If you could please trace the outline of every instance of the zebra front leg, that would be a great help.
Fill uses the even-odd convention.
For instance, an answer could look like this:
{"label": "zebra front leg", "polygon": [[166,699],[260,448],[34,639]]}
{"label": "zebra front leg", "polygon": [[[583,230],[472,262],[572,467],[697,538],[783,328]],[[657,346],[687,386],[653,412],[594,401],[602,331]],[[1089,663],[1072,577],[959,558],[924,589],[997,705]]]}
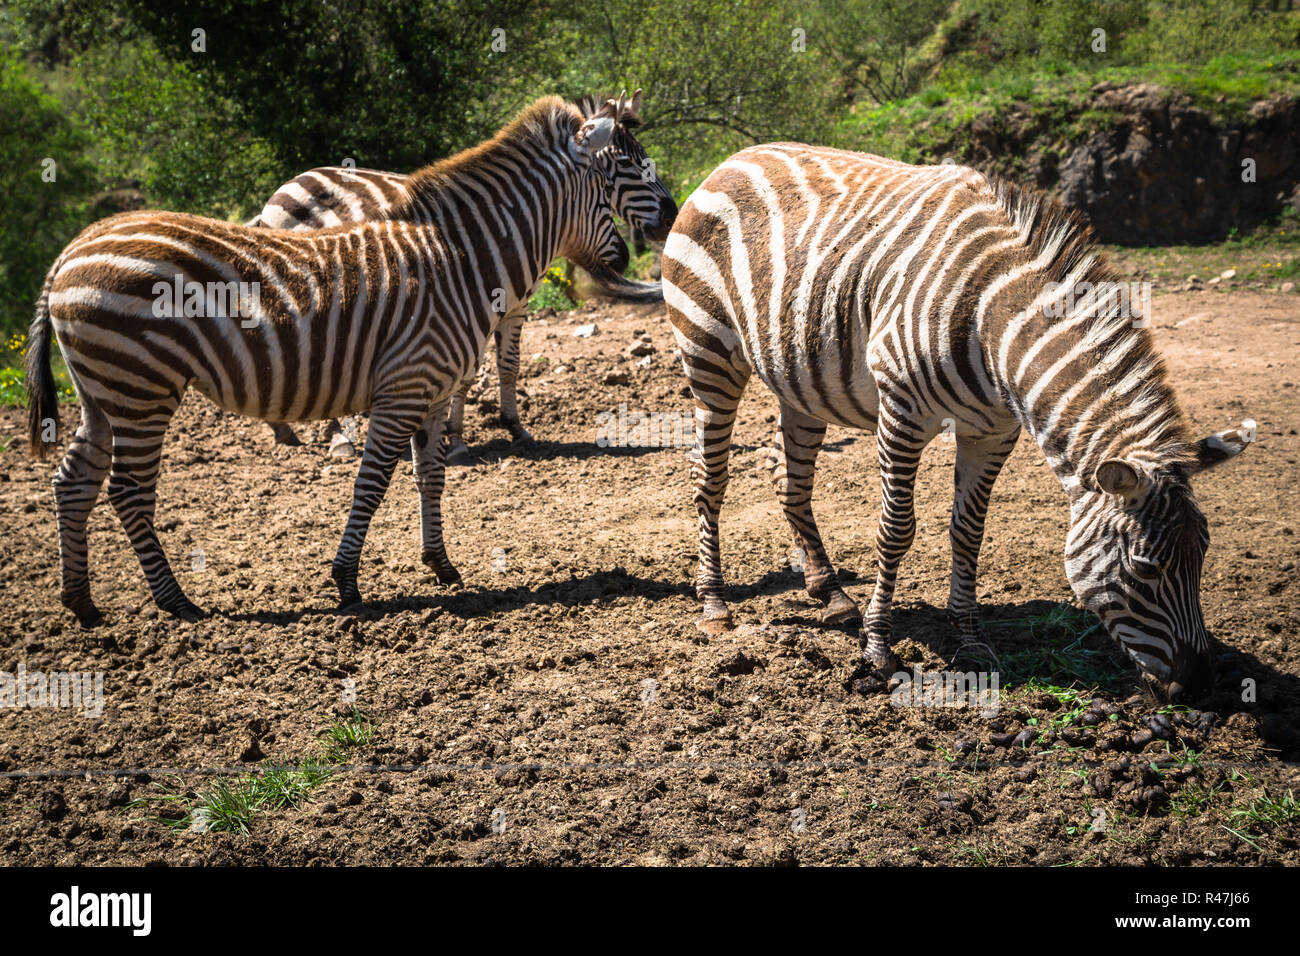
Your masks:
{"label": "zebra front leg", "polygon": [[443,456],[445,465],[470,467],[474,461],[463,439],[464,410],[471,381],[468,377],[458,391],[452,398],[446,418],[444,443],[445,447]]}
{"label": "zebra front leg", "polygon": [[500,415],[502,424],[509,430],[514,442],[528,443],[532,441],[532,436],[522,425],[518,410],[516,387],[520,364],[520,343],[524,316],[520,315],[517,319],[509,316],[498,328],[495,333],[500,400]]}
{"label": "zebra front leg", "polygon": [[899,663],[892,649],[892,603],[899,566],[915,537],[914,487],[921,452],[932,436],[901,423],[895,415],[887,415],[883,406],[877,435],[878,459],[882,489],[881,510],[876,539],[877,578],[867,613],[863,635],[865,640],[864,655],[879,672],[890,675],[899,669]]}
{"label": "zebra front leg", "polygon": [[138,418],[115,417],[111,422],[113,437],[113,454],[108,483],[108,496],[131,543],[147,579],[154,601],[158,608],[184,620],[194,620],[204,616],[204,612],[186,597],[171,569],[155,530],[156,488],[165,429],[179,402],[173,399],[165,406],[144,411]]}
{"label": "zebra front leg", "polygon": [[53,480],[60,551],[61,575],[61,603],[75,614],[82,627],[93,627],[102,620],[102,614],[92,600],[88,572],[87,522],[111,463],[112,434],[107,418],[83,397],[82,421],[69,446]]}
{"label": "zebra front leg", "polygon": [[803,554],[803,572],[808,593],[824,605],[823,622],[831,625],[862,621],[861,611],[843,590],[826,552],[812,512],[811,502],[814,484],[816,460],[826,432],[826,424],[783,404],[780,416],[780,447],[773,463],[772,481],[792,532],[794,544]]}
{"label": "zebra front leg", "polygon": [[391,402],[372,408],[367,436],[354,488],[353,505],[332,568],[332,577],[340,593],[339,611],[362,604],[357,581],[360,556],[369,524],[387,489],[403,447],[412,436],[426,414],[417,399],[405,403]]}
{"label": "zebra front leg", "polygon": [[953,559],[948,606],[948,618],[963,644],[981,638],[976,595],[976,574],[991,489],[1007,458],[1016,445],[1019,434],[1018,428],[1006,435],[980,439],[958,437],[954,481],[954,497],[950,528],[950,540]]}
{"label": "zebra front leg", "polygon": [[423,563],[433,569],[443,584],[460,583],[461,575],[448,559],[442,531],[441,498],[445,484],[445,446],[442,441],[447,407],[445,403],[434,408],[412,437],[411,444],[415,479],[420,500],[421,558]]}

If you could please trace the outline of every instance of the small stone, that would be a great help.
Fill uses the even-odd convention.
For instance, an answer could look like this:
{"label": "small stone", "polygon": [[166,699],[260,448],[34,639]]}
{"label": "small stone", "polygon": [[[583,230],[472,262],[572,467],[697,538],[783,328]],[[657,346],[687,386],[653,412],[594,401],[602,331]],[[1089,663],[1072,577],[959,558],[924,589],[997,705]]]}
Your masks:
{"label": "small stone", "polygon": [[67,808],[65,800],[61,792],[56,790],[49,790],[43,796],[39,808],[42,819],[53,821],[58,821],[66,814]]}
{"label": "small stone", "polygon": [[597,326],[593,323],[578,326],[573,333],[573,337],[589,338],[598,333]]}

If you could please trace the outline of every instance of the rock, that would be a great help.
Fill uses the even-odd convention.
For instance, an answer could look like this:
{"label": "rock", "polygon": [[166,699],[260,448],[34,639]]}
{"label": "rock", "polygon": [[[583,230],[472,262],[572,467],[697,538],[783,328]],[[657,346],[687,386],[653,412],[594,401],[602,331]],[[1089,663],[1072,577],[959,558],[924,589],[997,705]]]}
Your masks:
{"label": "rock", "polygon": [[258,762],[265,757],[257,740],[253,739],[249,744],[241,753],[239,758],[241,762],[248,763]]}
{"label": "rock", "polygon": [[[1129,84],[1099,93],[1089,106],[1112,114],[1103,126],[1073,149],[1059,165],[1059,197],[1086,214],[1101,240],[1126,244],[1160,244],[1221,238],[1229,230],[1271,218],[1296,201],[1297,164],[1295,160],[1300,126],[1300,98],[1283,92],[1253,105],[1250,117],[1223,123],[1182,93],[1147,84]],[[1033,143],[1001,142],[1001,153],[1019,146],[1019,155],[1034,151]],[[1244,158],[1254,159],[1254,182],[1244,182],[1241,174]],[[993,159],[999,150],[987,149]]]}
{"label": "rock", "polygon": [[590,323],[577,327],[572,333],[574,337],[589,338],[599,333],[595,323]]}
{"label": "rock", "polygon": [[623,371],[611,371],[605,375],[602,381],[604,385],[611,386],[626,386],[630,384],[630,377],[628,373]]}
{"label": "rock", "polygon": [[1296,285],[1293,281],[1283,282],[1280,288],[1281,293],[1291,293],[1296,289]]}
{"label": "rock", "polygon": [[969,812],[974,803],[970,794],[962,791],[942,792],[938,797],[937,803],[941,810],[964,812]]}
{"label": "rock", "polygon": [[42,819],[49,821],[57,821],[63,818],[68,810],[63,794],[57,790],[49,790],[43,796],[40,803],[39,810]]}

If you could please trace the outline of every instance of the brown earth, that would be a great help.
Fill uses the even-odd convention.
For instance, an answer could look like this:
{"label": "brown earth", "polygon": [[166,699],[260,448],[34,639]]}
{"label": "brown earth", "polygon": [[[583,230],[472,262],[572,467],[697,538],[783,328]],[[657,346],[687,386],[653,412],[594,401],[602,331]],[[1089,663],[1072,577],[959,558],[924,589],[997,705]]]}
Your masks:
{"label": "brown earth", "polygon": [[[6,863],[805,863],[1300,863],[1300,822],[1254,820],[1241,812],[1298,787],[1296,724],[1300,717],[1299,574],[1300,298],[1280,294],[1195,292],[1155,296],[1154,327],[1195,427],[1205,434],[1255,417],[1260,441],[1237,461],[1197,483],[1213,538],[1202,585],[1206,620],[1223,645],[1218,692],[1198,710],[1164,711],[1138,696],[1132,672],[1095,633],[1080,645],[1107,673],[1089,714],[1064,710],[1050,693],[1022,687],[1005,694],[993,721],[970,709],[894,708],[888,696],[854,691],[855,634],[822,625],[790,562],[788,534],[760,463],[775,420],[775,402],[757,383],[742,410],[722,534],[737,630],[709,639],[694,628],[695,529],[684,448],[598,448],[599,414],[612,408],[689,413],[668,327],[657,308],[594,307],[530,322],[524,333],[526,420],[538,444],[513,450],[492,421],[491,386],[468,412],[468,438],[481,463],[452,472],[444,505],[450,552],[466,578],[460,589],[441,588],[419,563],[414,485],[404,464],[369,533],[360,581],[371,611],[339,617],[328,567],[344,522],[357,463],[329,460],[321,444],[272,448],[266,428],[189,397],[170,434],[160,488],[160,533],[189,596],[213,615],[194,624],[158,616],[117,518],[102,500],[91,520],[93,584],[108,623],[84,632],[59,605],[50,464],[26,458],[20,409],[0,411],[0,436],[13,436],[0,456],[0,671],[104,671],[106,706],[98,719],[54,708],[0,709],[0,860]],[[1067,502],[1036,448],[1023,442],[995,489],[980,587],[987,622],[1034,617],[1071,598],[1062,567]],[[377,726],[375,739],[301,805],[259,814],[247,835],[171,831],[134,799],[212,786],[212,771],[242,771],[319,752],[318,733],[349,708],[347,689]],[[918,492],[919,532],[900,585],[895,624],[904,661],[937,671],[952,660],[943,614],[949,559],[946,529],[953,447],[937,440],[927,451]],[[816,504],[831,555],[852,575],[851,594],[866,603],[878,493],[872,436],[833,428],[822,456]],[[1002,657],[1074,639],[1045,627],[990,627],[991,648]],[[995,743],[1032,725],[1052,732],[1028,748]],[[626,352],[642,330],[656,348],[645,368]],[[571,334],[588,321],[600,328],[590,340]]]}

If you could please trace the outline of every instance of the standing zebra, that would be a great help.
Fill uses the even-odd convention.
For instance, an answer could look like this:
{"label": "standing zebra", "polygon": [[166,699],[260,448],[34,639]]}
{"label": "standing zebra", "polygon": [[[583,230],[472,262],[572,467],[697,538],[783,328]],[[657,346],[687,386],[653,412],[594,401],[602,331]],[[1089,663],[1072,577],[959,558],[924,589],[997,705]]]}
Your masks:
{"label": "standing zebra", "polygon": [[991,486],[1023,428],[1036,440],[1069,496],[1072,518],[1064,555],[1070,584],[1161,694],[1197,697],[1212,685],[1211,652],[1200,606],[1199,580],[1209,532],[1188,483],[1193,474],[1238,454],[1253,437],[1254,423],[1193,442],[1146,327],[1108,292],[1112,277],[1078,218],[1052,201],[956,165],[915,166],[858,153],[783,143],[748,148],[727,160],[689,197],[664,248],[663,289],[696,405],[695,502],[699,517],[701,628],[715,631],[730,626],[719,554],[718,516],[727,482],[730,439],[740,396],[753,371],[780,400],[781,447],[772,479],[796,543],[806,555],[805,586],[835,623],[862,619],[858,608],[840,587],[810,510],[815,462],[828,422],[876,433],[883,500],[876,539],[877,576],[863,631],[866,659],[887,675],[898,666],[891,645],[891,605],[898,568],[915,535],[913,489],[922,448],[942,430],[956,441],[955,493],[950,532],[953,556],[948,613],[963,641],[977,636],[976,567]]}
{"label": "standing zebra", "polygon": [[54,478],[62,573],[61,600],[86,627],[99,621],[88,578],[86,523],[106,474],[109,496],[141,563],[158,608],[186,618],[199,615],[172,573],[154,528],[155,488],[166,426],[190,385],[223,408],[265,420],[292,421],[370,411],[370,426],[354,489],[352,509],[332,569],[342,608],[358,604],[357,565],[369,521],[386,491],[403,444],[410,440],[421,507],[422,558],[444,583],[459,579],[442,542],[440,501],[444,480],[441,435],[447,403],[480,361],[489,333],[524,300],[556,255],[566,255],[599,275],[604,269],[595,256],[612,223],[608,196],[615,158],[605,148],[618,129],[611,110],[585,120],[577,110],[554,96],[533,103],[489,141],[423,170],[410,180],[410,201],[425,210],[422,222],[410,217],[303,233],[259,229],[193,216],[156,212],[126,213],[92,224],[62,252],[47,276],[33,321],[27,371],[29,438],[34,455],[44,456],[48,431],[58,414],[49,362],[52,326],[82,406],[82,421]]}
{"label": "standing zebra", "polygon": [[[420,203],[405,203],[409,177],[398,173],[335,166],[312,169],[280,187],[249,225],[288,229],[315,229],[395,217],[395,212],[421,220],[429,214]],[[654,165],[632,131],[640,127],[641,90],[636,90],[630,100],[585,96],[573,102],[585,118],[611,108],[619,124],[610,147],[617,159],[612,181],[612,207],[638,233],[655,240],[665,239],[678,212],[671,194],[655,173]],[[501,421],[516,442],[532,440],[519,417],[516,389],[520,357],[520,337],[527,306],[527,300],[501,322],[495,333]],[[469,464],[471,459],[463,440],[463,416],[470,380],[452,400],[446,428],[447,460],[449,464]],[[616,235],[600,254],[600,260],[620,275],[627,267],[627,249]],[[353,449],[335,421],[331,425],[331,453],[347,456]],[[272,424],[278,442],[297,443],[288,423]],[[645,290],[609,288],[637,301],[647,301]]]}

